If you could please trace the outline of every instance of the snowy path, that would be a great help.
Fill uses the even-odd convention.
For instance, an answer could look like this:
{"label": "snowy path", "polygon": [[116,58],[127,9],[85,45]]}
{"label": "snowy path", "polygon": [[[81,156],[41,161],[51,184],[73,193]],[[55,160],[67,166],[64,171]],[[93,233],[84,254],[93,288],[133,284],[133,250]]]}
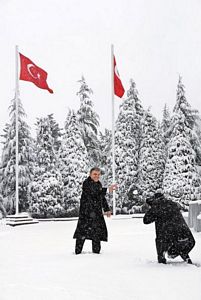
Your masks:
{"label": "snowy path", "polygon": [[[196,300],[201,300],[201,268],[185,264],[179,259],[168,265],[160,265],[156,263],[156,257],[154,239],[154,225],[144,226],[141,219],[107,220],[109,235],[109,243],[102,243],[102,255],[91,254],[91,242],[87,241],[84,248],[84,253],[78,256],[74,255],[74,241],[72,237],[77,221],[67,222],[50,222],[13,228],[5,226],[0,226],[0,300],[64,300],[159,300],[183,300],[187,299]],[[191,255],[194,262],[201,263],[201,233],[194,233],[197,243]]]}

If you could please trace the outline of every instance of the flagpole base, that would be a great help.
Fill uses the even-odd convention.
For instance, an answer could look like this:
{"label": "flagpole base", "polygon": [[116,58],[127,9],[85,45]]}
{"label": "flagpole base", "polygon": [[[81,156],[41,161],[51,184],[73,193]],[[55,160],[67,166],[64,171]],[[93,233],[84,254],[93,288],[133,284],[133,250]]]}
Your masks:
{"label": "flagpole base", "polygon": [[13,226],[25,225],[32,224],[36,224],[40,222],[38,220],[34,219],[27,213],[18,213],[20,214],[11,215],[7,215],[6,220],[6,225],[9,225],[15,227]]}

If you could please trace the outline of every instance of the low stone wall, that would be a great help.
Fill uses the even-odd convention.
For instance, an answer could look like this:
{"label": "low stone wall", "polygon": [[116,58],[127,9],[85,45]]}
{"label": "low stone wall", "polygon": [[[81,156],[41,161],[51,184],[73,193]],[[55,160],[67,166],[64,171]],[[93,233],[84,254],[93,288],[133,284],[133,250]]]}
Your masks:
{"label": "low stone wall", "polygon": [[197,201],[191,201],[189,204],[188,222],[189,227],[192,228],[197,232],[201,232],[201,200]]}
{"label": "low stone wall", "polygon": [[197,217],[197,222],[195,230],[198,232],[201,232],[201,212]]}

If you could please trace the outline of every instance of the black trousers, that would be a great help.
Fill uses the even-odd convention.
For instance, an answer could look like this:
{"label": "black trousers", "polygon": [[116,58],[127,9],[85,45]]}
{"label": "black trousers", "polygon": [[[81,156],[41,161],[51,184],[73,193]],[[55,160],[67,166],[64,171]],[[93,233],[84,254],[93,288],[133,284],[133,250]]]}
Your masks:
{"label": "black trousers", "polygon": [[174,243],[168,250],[168,254],[171,256],[176,257],[178,255],[180,255],[185,261],[185,258],[187,258],[189,253],[193,248],[195,245],[195,241],[192,239],[191,239],[185,238],[187,239],[180,240]]}
{"label": "black trousers", "polygon": [[[83,238],[81,239],[76,239],[75,252],[76,254],[80,254],[82,251],[84,245],[85,239]],[[92,240],[92,249],[93,253],[98,253],[96,254],[100,253],[101,247],[101,243],[98,239],[98,241],[94,240]]]}
{"label": "black trousers", "polygon": [[156,237],[156,246],[158,257],[163,257],[165,252],[169,253],[167,254],[175,258],[176,257],[180,255],[184,260],[189,257],[188,255],[191,250],[192,250],[195,244],[195,243],[194,239],[188,238],[185,239],[172,242],[164,240],[158,239]]}

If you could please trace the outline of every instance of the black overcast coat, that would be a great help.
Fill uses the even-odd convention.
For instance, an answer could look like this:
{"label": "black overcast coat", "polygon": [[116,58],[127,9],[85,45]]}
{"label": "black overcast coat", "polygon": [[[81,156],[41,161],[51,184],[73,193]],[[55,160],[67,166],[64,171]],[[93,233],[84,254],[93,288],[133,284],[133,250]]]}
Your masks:
{"label": "black overcast coat", "polygon": [[157,242],[166,245],[162,249],[167,251],[171,246],[175,245],[177,246],[178,254],[183,251],[187,253],[192,249],[195,243],[195,240],[181,213],[178,204],[172,201],[167,200],[164,198],[156,200],[152,201],[151,207],[145,215],[143,220],[145,225],[154,222],[155,222],[156,234],[156,245],[157,247]]}
{"label": "black overcast coat", "polygon": [[105,197],[107,189],[106,188],[102,188],[102,184],[98,181],[98,182],[93,181],[90,176],[83,182],[82,193],[80,203],[79,218],[77,226],[73,238],[77,239],[82,238],[99,241],[107,241],[108,237],[107,229],[103,214],[103,210],[105,212],[110,210],[107,202]]}

